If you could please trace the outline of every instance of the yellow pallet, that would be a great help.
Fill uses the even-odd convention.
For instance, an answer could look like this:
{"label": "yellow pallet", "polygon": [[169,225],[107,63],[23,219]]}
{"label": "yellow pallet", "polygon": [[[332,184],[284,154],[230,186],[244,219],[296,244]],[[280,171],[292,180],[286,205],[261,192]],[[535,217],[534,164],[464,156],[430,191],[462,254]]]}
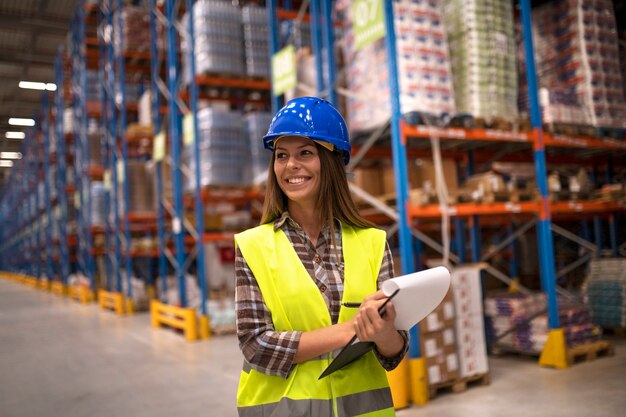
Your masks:
{"label": "yellow pallet", "polygon": [[210,336],[208,316],[197,316],[194,308],[185,308],[167,305],[152,299],[150,306],[152,326],[156,328],[166,326],[184,331],[185,336],[188,341],[194,341],[198,339],[204,339]]}
{"label": "yellow pallet", "polygon": [[95,301],[95,293],[89,288],[79,285],[73,285],[68,287],[68,294],[70,298],[78,301],[84,304],[90,303]]}
{"label": "yellow pallet", "polygon": [[61,282],[57,281],[53,281],[50,286],[50,293],[58,295],[62,297],[66,296],[68,294],[68,290],[66,286]]}
{"label": "yellow pallet", "polygon": [[127,298],[123,294],[116,292],[109,292],[101,288],[98,292],[98,302],[101,309],[107,309],[112,310],[120,316],[127,314],[134,314],[134,306],[132,300]]}

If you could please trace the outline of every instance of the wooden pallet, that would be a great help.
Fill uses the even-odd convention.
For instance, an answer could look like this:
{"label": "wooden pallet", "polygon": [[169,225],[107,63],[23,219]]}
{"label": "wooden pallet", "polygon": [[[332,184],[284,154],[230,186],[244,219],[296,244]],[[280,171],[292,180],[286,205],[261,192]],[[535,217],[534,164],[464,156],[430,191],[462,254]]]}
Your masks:
{"label": "wooden pallet", "polygon": [[602,330],[603,330],[603,334],[607,335],[611,335],[617,337],[624,338],[626,335],[626,327],[603,327]]}
{"label": "wooden pallet", "polygon": [[447,392],[458,393],[466,391],[469,387],[476,386],[485,386],[490,384],[490,372],[472,376],[436,384],[429,385],[429,397],[431,398],[435,397],[439,393]]}
{"label": "wooden pallet", "polygon": [[572,347],[567,350],[567,361],[570,366],[576,363],[594,361],[597,357],[614,356],[614,345],[608,342],[600,340],[598,341]]}

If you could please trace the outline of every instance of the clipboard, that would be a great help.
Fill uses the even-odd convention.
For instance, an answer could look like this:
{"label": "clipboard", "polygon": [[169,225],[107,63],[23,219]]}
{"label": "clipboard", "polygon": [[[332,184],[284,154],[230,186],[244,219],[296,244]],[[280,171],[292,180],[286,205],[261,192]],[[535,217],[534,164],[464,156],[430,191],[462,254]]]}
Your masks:
{"label": "clipboard", "polygon": [[[375,344],[374,342],[364,342],[358,341],[357,337],[355,334],[350,341],[343,347],[339,353],[322,373],[318,379],[321,379],[331,374],[356,360],[374,348]],[[396,289],[384,302],[378,310],[379,315],[382,317],[385,313],[385,307],[388,302],[397,295],[400,290]]]}

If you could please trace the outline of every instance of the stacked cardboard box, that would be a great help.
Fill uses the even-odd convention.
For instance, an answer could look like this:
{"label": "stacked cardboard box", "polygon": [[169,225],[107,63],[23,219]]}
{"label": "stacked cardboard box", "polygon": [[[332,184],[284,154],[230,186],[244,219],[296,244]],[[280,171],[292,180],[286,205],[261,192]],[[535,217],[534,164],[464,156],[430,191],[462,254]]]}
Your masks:
{"label": "stacked cardboard box", "polygon": [[[611,0],[557,0],[533,9],[532,13],[534,42],[543,118],[545,123],[554,123],[589,124],[594,126],[617,127],[626,127],[626,104],[622,87],[623,83],[621,74],[615,17]],[[520,60],[520,82],[525,83],[525,60]]]}
{"label": "stacked cardboard box", "polygon": [[449,47],[452,73],[454,84],[454,94],[457,111],[490,120],[494,118],[513,120],[517,119],[517,90],[516,57],[513,18],[513,3],[509,1],[493,0],[444,0],[444,19]]}
{"label": "stacked cardboard box", "polygon": [[484,323],[482,303],[481,274],[484,264],[468,264],[455,267],[451,274],[452,278],[451,286],[454,298],[454,303],[456,314],[456,333],[459,361],[459,377],[464,378],[484,374],[489,371],[485,338]]}
{"label": "stacked cardboard box", "polygon": [[423,359],[424,357],[429,386],[453,381],[459,378],[459,365],[456,340],[455,327],[455,321],[456,317],[455,312],[452,291],[449,291],[445,298],[437,309],[431,313],[419,323],[421,352]]}
{"label": "stacked cardboard box", "polygon": [[[421,112],[438,115],[455,112],[454,101],[446,35],[443,27],[441,7],[439,0],[421,1],[402,0],[394,2],[394,11],[401,112],[404,114],[412,112]],[[390,109],[387,55],[384,38],[357,50],[353,28],[352,8],[353,2],[349,0],[340,0],[334,3],[338,18],[345,30],[345,35],[341,43],[343,51],[343,59],[346,64],[345,72],[346,86],[353,94],[347,100],[347,121],[352,131],[361,131],[373,128],[389,120],[391,114]]]}

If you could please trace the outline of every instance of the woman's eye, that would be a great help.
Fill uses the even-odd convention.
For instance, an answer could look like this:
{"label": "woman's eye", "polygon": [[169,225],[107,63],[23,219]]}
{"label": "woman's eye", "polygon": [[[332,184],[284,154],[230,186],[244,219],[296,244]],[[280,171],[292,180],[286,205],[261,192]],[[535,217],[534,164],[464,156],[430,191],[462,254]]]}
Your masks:
{"label": "woman's eye", "polygon": [[283,153],[281,152],[276,154],[276,159],[282,159],[286,157],[287,156],[286,153]]}
{"label": "woman's eye", "polygon": [[302,155],[309,156],[307,155],[312,155],[312,152],[310,150],[306,150],[306,149],[302,151],[301,154]]}

